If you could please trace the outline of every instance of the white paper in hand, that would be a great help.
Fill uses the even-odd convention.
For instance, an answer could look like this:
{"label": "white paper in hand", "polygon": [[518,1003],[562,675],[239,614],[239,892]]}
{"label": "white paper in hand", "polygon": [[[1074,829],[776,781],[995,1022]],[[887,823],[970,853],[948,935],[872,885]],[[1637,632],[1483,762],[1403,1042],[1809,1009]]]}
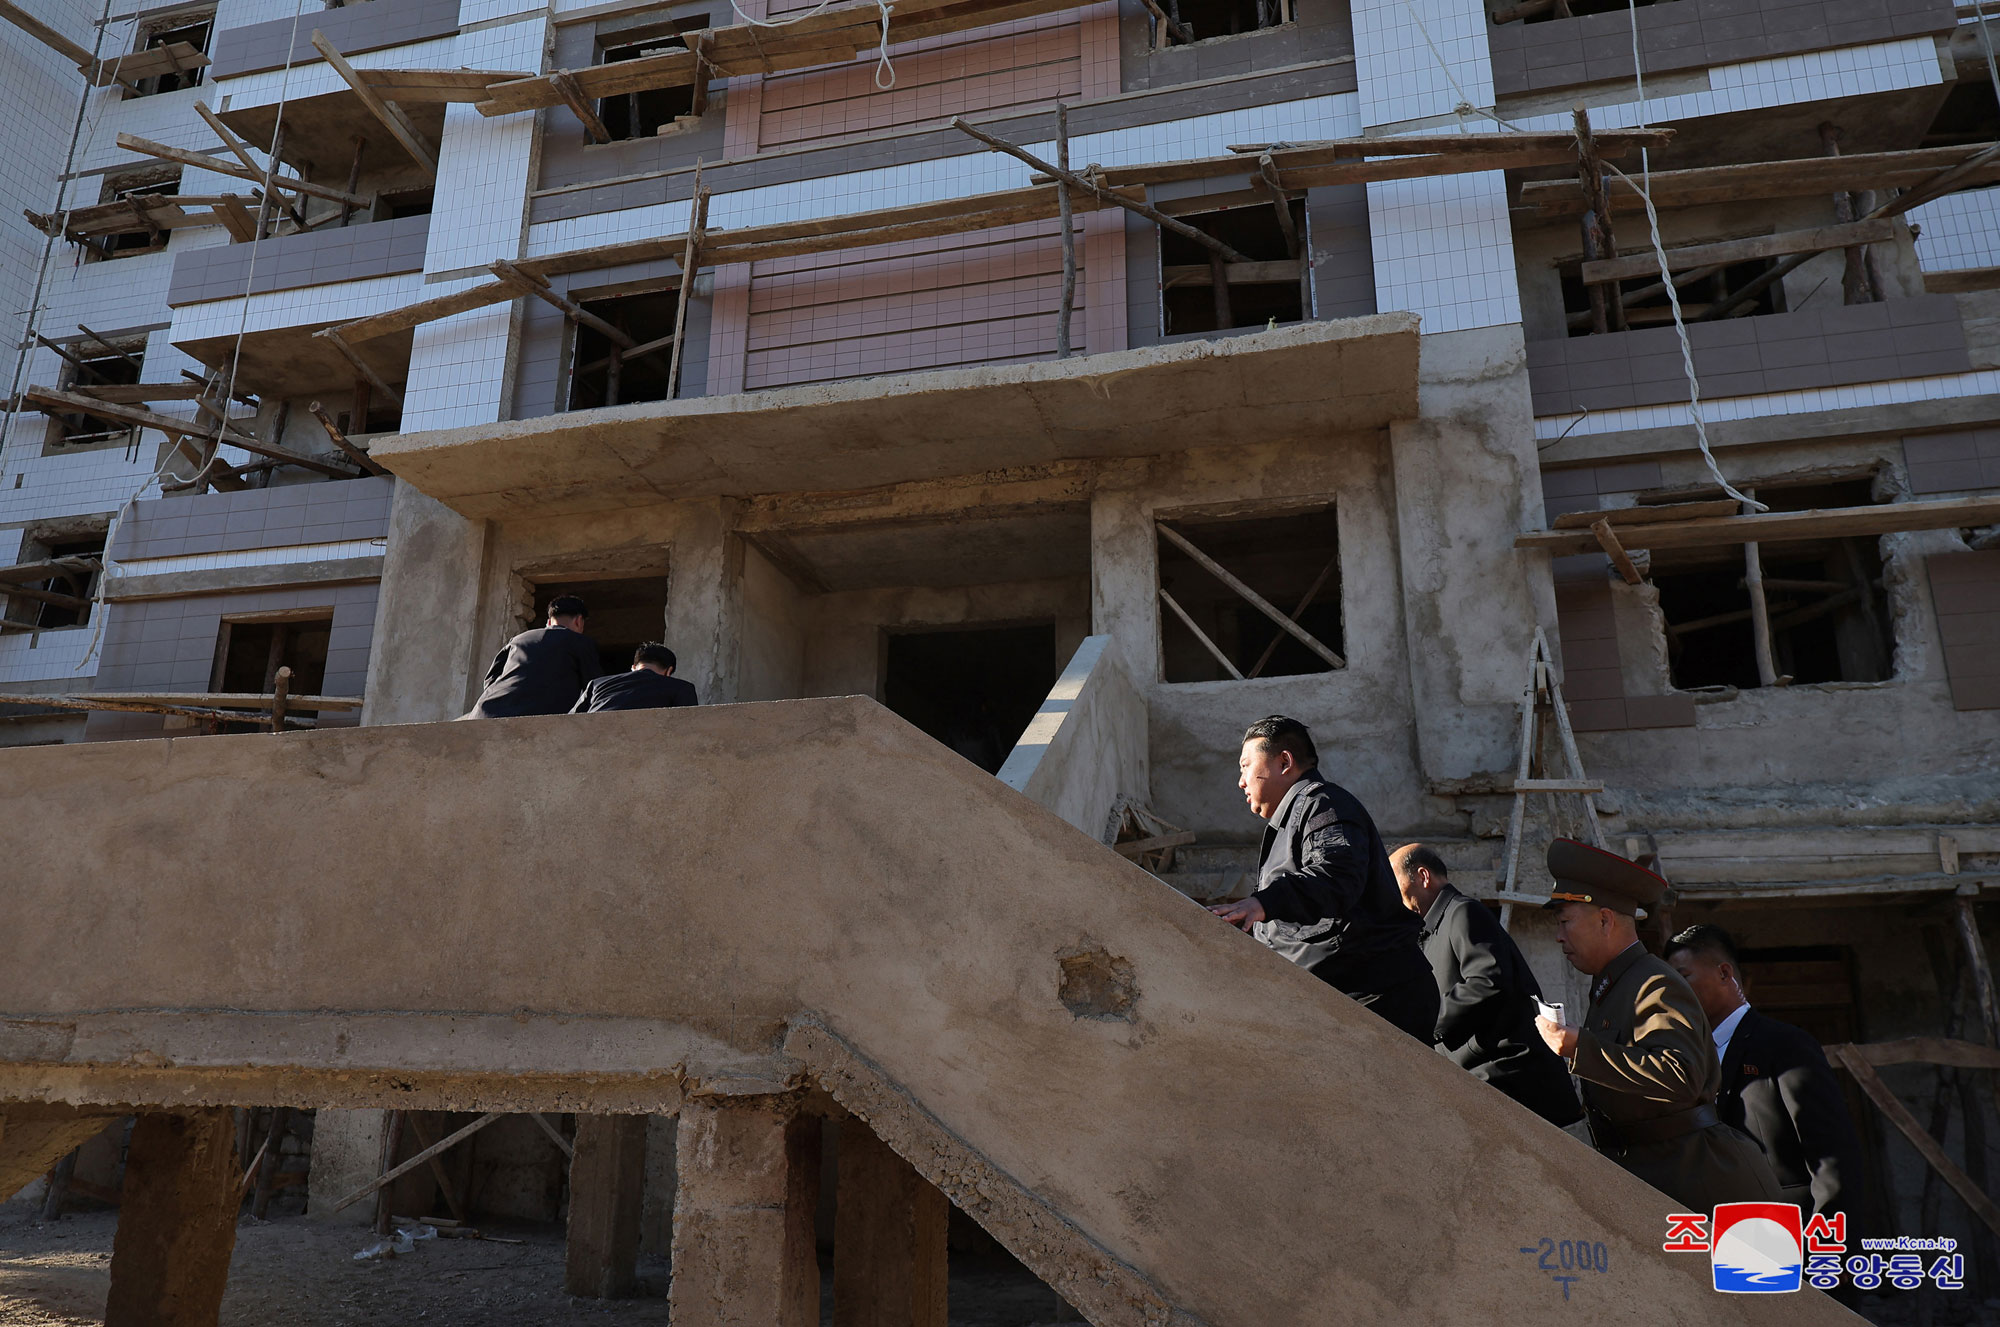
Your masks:
{"label": "white paper in hand", "polygon": [[1536,1002],[1539,1016],[1560,1027],[1565,1026],[1564,1015],[1564,1007],[1562,1003],[1550,1003],[1536,996]]}

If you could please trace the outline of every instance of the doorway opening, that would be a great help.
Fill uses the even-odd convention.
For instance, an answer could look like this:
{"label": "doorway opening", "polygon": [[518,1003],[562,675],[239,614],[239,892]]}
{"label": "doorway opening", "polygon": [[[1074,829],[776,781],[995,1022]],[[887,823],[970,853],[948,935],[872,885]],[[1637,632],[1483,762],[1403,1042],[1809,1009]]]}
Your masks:
{"label": "doorway opening", "polygon": [[601,671],[608,674],[628,671],[639,645],[664,639],[669,580],[664,574],[604,579],[538,583],[533,589],[535,599],[529,628],[544,625],[546,605],[558,595],[571,594],[582,599],[588,611],[585,629],[599,647]]}
{"label": "doorway opening", "polygon": [[1054,622],[1025,625],[964,628],[888,633],[886,644],[882,694],[886,707],[989,773],[996,774],[1059,676]]}

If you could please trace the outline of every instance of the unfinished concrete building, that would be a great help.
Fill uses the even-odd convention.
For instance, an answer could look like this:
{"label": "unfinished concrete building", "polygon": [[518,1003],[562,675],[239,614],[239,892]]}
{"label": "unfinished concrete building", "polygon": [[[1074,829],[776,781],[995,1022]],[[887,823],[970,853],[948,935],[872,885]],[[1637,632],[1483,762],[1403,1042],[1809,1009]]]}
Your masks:
{"label": "unfinished concrete building", "polygon": [[[1631,1322],[1735,1313],[1652,1253],[1664,1204],[1190,907],[1249,890],[1259,829],[1234,788],[1242,727],[1273,711],[1300,717],[1391,838],[1426,840],[1507,917],[1547,987],[1588,1002],[1538,911],[1540,843],[1563,831],[1657,858],[1678,893],[1649,935],[1712,919],[1738,934],[1758,1007],[1848,1047],[1879,1229],[1980,1239],[1995,1120],[1969,1070],[1867,1056],[1869,1045],[1926,1036],[1998,1046],[1979,903],[2000,868],[2000,84],[1985,23],[1943,0],[1535,0],[1491,13],[1468,0],[905,0],[901,3],[217,0],[134,13],[27,0],[0,5],[8,105],[0,300],[18,345],[0,463],[0,743],[0,778],[17,824],[63,823],[11,853],[0,1069],[0,1188],[19,1187],[112,1120],[140,1119],[88,1184],[220,1165],[287,1138],[314,1218],[366,1222],[466,1206],[570,1224],[573,1288],[617,1293],[640,1246],[675,1255],[676,1321],[808,1322],[816,1183],[851,1199],[828,1228],[841,1321],[941,1324],[945,1195],[1094,1322],[1273,1323],[1297,1302],[1351,1304],[1347,1320],[1491,1318],[1549,1287],[1475,1211],[1593,1224],[1644,1281],[1575,1288]],[[458,725],[495,650],[561,592],[583,595],[608,668],[664,638],[713,712]],[[1408,1279],[1335,1252],[1333,1234],[1393,1201],[1444,1220],[1457,1253]],[[1253,1118],[1354,1168],[1343,1193],[1286,1197],[1284,1156],[1205,1170],[1195,1140]],[[1383,1111],[1434,1098],[1445,1146],[1420,1174],[1366,1159],[1400,1147]],[[1327,1247],[1243,1294],[1229,1253],[1300,1228],[1328,1230]],[[239,869],[154,836],[162,823],[214,842],[258,804],[287,806]],[[132,1254],[127,1285],[220,1284],[215,1237],[165,1271]],[[436,923],[396,937],[353,924],[420,882]],[[589,840],[583,889],[536,896],[557,832]],[[104,878],[139,871],[146,897],[105,924]],[[718,892],[783,925],[751,943]],[[657,791],[641,819],[604,810],[635,785]],[[1371,1227],[1392,1262],[1426,1245]],[[851,917],[903,911],[885,938]],[[1327,1047],[1290,1065],[1284,1037]]]}

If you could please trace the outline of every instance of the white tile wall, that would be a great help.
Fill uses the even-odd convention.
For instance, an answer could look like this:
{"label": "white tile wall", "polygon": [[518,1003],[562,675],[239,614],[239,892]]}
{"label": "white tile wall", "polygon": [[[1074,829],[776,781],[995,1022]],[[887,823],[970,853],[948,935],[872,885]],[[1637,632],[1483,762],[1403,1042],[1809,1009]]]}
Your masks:
{"label": "white tile wall", "polygon": [[[1982,370],[1961,374],[1709,400],[1702,400],[1703,416],[1710,422],[1947,399],[2000,392],[2000,370]],[[1537,417],[1534,434],[1538,440],[1684,425],[1688,422],[1686,403]]]}
{"label": "white tile wall", "polygon": [[517,16],[545,16],[549,11],[547,0],[460,0],[460,24],[465,27]]}
{"label": "white tile wall", "polygon": [[[468,104],[448,105],[439,156],[440,169],[425,267],[427,273],[446,272],[519,257],[525,233],[527,201],[533,166],[537,116],[523,114],[486,118]],[[548,23],[542,20],[510,23],[459,35],[459,54],[464,63],[479,68],[539,69]]]}
{"label": "white tile wall", "polygon": [[1911,209],[1906,216],[1920,228],[1915,247],[1923,270],[1932,271],[2000,266],[2000,186],[1955,193]]}
{"label": "white tile wall", "polygon": [[176,573],[373,556],[383,553],[386,541],[382,539],[363,539],[246,550],[140,559],[116,560],[112,565],[120,576]]}
{"label": "white tile wall", "polygon": [[74,679],[78,690],[89,690],[88,681],[95,673],[102,633],[87,625],[82,627],[0,636],[0,685],[51,680]]}
{"label": "white tile wall", "polygon": [[1453,114],[1463,101],[1476,109],[1494,105],[1484,6],[1464,0],[1357,0],[1353,8],[1357,79],[1363,124],[1375,126]]}
{"label": "white tile wall", "polygon": [[1367,186],[1378,306],[1381,311],[1411,311],[1422,315],[1421,331],[1432,333],[1519,322],[1521,315],[1503,172],[1494,171],[1372,183]]}
{"label": "white tile wall", "polygon": [[309,324],[315,325],[383,312],[423,298],[448,293],[474,283],[461,281],[426,286],[420,273],[409,273],[348,283],[266,293],[243,299],[218,300],[174,308],[169,335],[175,343],[236,334],[240,329],[252,332]]}
{"label": "white tile wall", "polygon": [[515,309],[513,304],[501,304],[471,311],[416,327],[402,419],[404,432],[496,422],[501,418],[508,388],[506,373]]}

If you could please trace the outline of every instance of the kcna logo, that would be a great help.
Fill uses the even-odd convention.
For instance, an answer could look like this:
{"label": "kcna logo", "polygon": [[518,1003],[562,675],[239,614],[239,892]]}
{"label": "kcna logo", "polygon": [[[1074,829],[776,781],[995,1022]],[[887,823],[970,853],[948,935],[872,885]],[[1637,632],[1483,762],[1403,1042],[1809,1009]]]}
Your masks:
{"label": "kcna logo", "polygon": [[1673,1214],[1668,1217],[1669,1226],[1663,1252],[1710,1252],[1714,1290],[1726,1293],[1789,1293],[1802,1289],[1808,1242],[1816,1253],[1823,1247],[1845,1246],[1845,1215],[1813,1218],[1811,1226],[1802,1228],[1801,1209],[1790,1203],[1746,1202],[1717,1205],[1711,1220],[1698,1214]]}

